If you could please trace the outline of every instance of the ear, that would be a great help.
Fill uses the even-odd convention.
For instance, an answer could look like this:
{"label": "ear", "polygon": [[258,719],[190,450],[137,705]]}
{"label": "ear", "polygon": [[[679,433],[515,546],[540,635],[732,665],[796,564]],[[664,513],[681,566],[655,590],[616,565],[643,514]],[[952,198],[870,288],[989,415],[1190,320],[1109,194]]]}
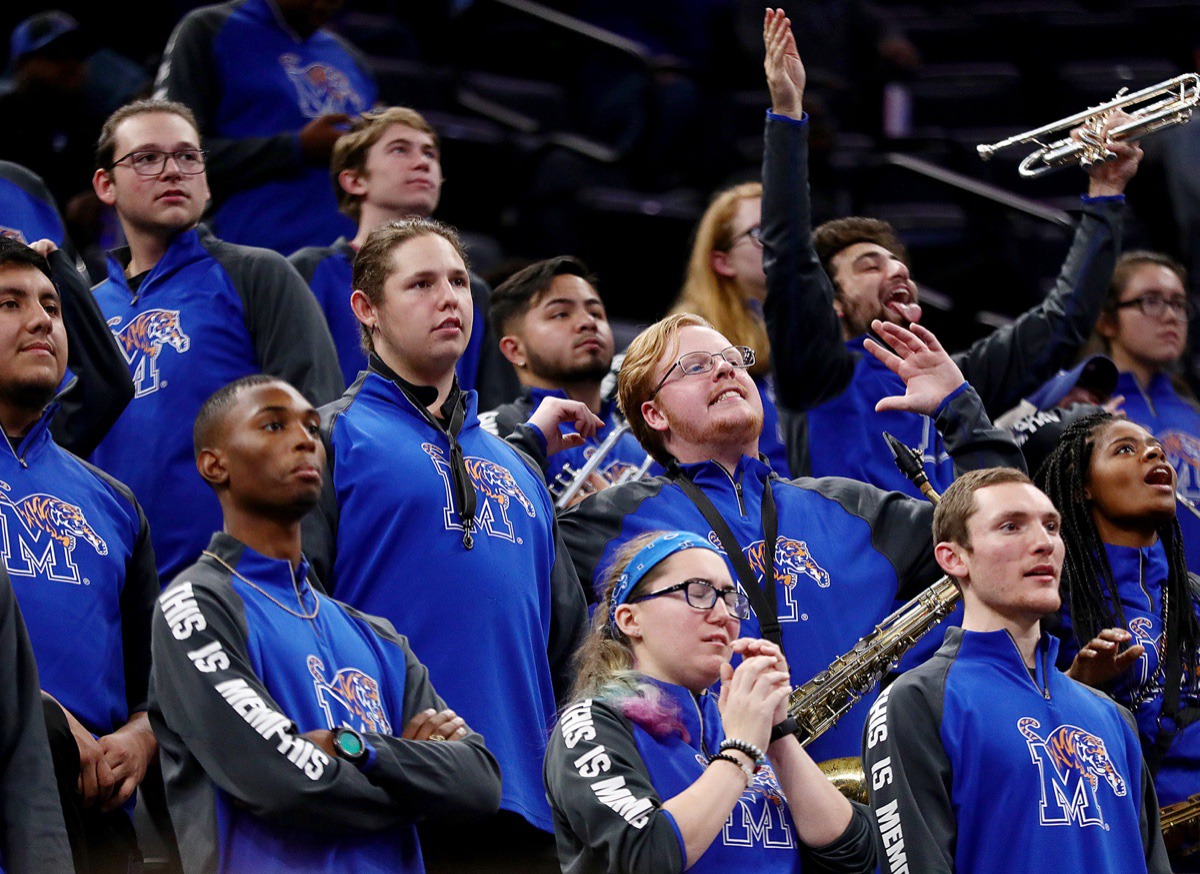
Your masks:
{"label": "ear", "polygon": [[357,320],[370,328],[374,328],[378,320],[377,310],[363,291],[356,289],[352,293],[350,300],[351,308]]}
{"label": "ear", "polygon": [[338,176],[338,181],[342,188],[349,194],[360,197],[364,196],[367,192],[367,187],[362,174],[359,171],[348,169],[340,172]]}
{"label": "ear", "polygon": [[669,428],[669,423],[665,414],[657,405],[656,401],[652,400],[643,402],[641,409],[643,418],[648,426],[653,430],[661,432],[666,432]]}
{"label": "ear", "polygon": [[113,206],[116,200],[116,196],[111,171],[102,168],[95,171],[92,180],[93,188],[99,200],[104,204],[108,206]]}
{"label": "ear", "polygon": [[1095,330],[1100,336],[1109,341],[1113,340],[1119,334],[1119,327],[1116,313],[1107,311],[1100,314],[1095,326]]}
{"label": "ear", "polygon": [[527,363],[527,358],[523,342],[520,338],[514,335],[507,335],[499,339],[499,348],[504,357],[515,367],[519,369],[524,368]]}
{"label": "ear", "polygon": [[634,605],[622,604],[616,608],[615,617],[616,628],[632,640],[641,638],[639,614]]}
{"label": "ear", "polygon": [[969,565],[966,560],[967,550],[962,545],[944,541],[935,545],[934,554],[938,564],[946,574],[961,580],[969,577]]}
{"label": "ear", "polygon": [[731,279],[736,276],[736,272],[733,266],[728,252],[718,250],[714,250],[710,256],[710,265],[713,271],[720,276]]}
{"label": "ear", "polygon": [[839,319],[840,320],[844,319],[844,310],[841,302],[836,296],[833,302],[833,307]]}
{"label": "ear", "polygon": [[205,448],[199,453],[196,463],[198,471],[204,480],[214,487],[225,487],[228,483],[229,477],[222,453],[217,449]]}

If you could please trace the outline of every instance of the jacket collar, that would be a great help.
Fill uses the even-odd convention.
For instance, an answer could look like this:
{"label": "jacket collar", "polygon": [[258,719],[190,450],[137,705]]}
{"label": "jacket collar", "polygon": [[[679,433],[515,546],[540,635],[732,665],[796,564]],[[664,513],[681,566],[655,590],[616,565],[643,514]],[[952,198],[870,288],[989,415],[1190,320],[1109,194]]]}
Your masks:
{"label": "jacket collar", "polygon": [[216,555],[255,585],[277,596],[281,595],[291,599],[300,594],[307,608],[317,596],[309,582],[310,568],[307,559],[302,557],[299,566],[293,571],[289,561],[265,556],[233,537],[223,532],[215,532],[206,550]]}
{"label": "jacket collar", "polygon": [[[409,402],[398,404],[401,408],[411,410],[420,418],[425,418],[428,405],[436,401],[437,391],[434,387],[416,385],[402,378],[376,354],[369,355],[368,369],[378,380],[367,379],[363,384],[364,389],[376,382],[374,393],[382,395],[389,394],[395,399]],[[455,408],[461,405],[464,409],[464,430],[478,423],[477,410],[477,394],[473,391],[462,391],[455,376],[451,389],[440,410],[443,425],[451,420]]]}
{"label": "jacket collar", "polygon": [[673,460],[668,467],[668,474],[682,474],[687,476],[699,485],[727,485],[731,482],[743,482],[748,478],[761,483],[771,478],[772,472],[768,462],[760,455],[757,459],[743,454],[733,472],[727,471],[721,464],[712,460],[683,464]]}
{"label": "jacket collar", "polygon": [[[971,631],[955,626],[946,631],[945,646],[955,645],[960,651],[993,663],[1005,673],[1028,680],[1029,671],[1011,634],[1005,630],[986,632]],[[1035,652],[1036,681],[1039,689],[1046,689],[1048,680],[1056,671],[1055,665],[1060,643],[1053,635],[1043,632],[1040,637]]]}
{"label": "jacket collar", "polygon": [[[172,240],[163,256],[147,274],[138,291],[138,297],[144,297],[155,286],[187,266],[208,257],[208,252],[202,243],[215,239],[203,225],[180,233]],[[127,246],[110,252],[107,262],[109,280],[128,290],[128,282],[125,271],[131,260],[131,252]]]}
{"label": "jacket collar", "polygon": [[[49,428],[52,419],[58,409],[58,403],[51,403],[45,409],[26,435],[18,442],[13,451],[19,460],[27,461],[31,454],[37,455],[52,439]],[[11,447],[13,441],[9,440]]]}
{"label": "jacket collar", "polygon": [[685,731],[688,745],[700,752],[715,753],[724,737],[723,729],[715,697],[710,690],[706,690],[698,695],[683,687],[644,676],[645,681],[658,689],[674,703],[680,724]]}

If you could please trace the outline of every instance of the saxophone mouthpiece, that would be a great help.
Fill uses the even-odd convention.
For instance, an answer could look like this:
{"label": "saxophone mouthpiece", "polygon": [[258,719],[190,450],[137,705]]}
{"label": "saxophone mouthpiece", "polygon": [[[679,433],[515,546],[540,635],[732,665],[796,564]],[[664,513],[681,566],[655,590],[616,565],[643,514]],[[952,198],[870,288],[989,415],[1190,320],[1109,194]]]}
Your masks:
{"label": "saxophone mouthpiece", "polygon": [[890,433],[885,431],[883,435],[893,456],[896,466],[932,503],[936,504],[939,496],[930,484],[927,475],[924,470],[921,454],[916,450],[906,445]]}

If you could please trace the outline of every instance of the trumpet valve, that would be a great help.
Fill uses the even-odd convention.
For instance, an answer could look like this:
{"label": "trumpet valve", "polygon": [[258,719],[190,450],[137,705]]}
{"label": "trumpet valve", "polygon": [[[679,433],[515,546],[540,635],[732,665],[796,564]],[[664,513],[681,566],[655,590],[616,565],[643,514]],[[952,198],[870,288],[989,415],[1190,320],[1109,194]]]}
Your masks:
{"label": "trumpet valve", "polygon": [[992,146],[980,144],[982,145],[977,145],[977,152],[980,158],[985,161],[990,160],[994,155],[996,150]]}

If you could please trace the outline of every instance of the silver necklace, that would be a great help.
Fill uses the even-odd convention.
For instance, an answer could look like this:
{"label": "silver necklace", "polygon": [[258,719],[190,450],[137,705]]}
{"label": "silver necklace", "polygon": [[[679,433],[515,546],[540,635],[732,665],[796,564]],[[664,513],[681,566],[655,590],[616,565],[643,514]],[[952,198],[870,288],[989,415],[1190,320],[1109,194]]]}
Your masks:
{"label": "silver necklace", "polygon": [[311,614],[304,612],[302,597],[300,591],[296,592],[301,612],[297,612],[275,598],[264,589],[247,578],[220,557],[209,550],[203,550],[202,554],[211,557],[237,578],[251,587],[289,614],[305,620],[314,620],[319,613],[320,603],[319,597],[314,594],[315,606]]}

